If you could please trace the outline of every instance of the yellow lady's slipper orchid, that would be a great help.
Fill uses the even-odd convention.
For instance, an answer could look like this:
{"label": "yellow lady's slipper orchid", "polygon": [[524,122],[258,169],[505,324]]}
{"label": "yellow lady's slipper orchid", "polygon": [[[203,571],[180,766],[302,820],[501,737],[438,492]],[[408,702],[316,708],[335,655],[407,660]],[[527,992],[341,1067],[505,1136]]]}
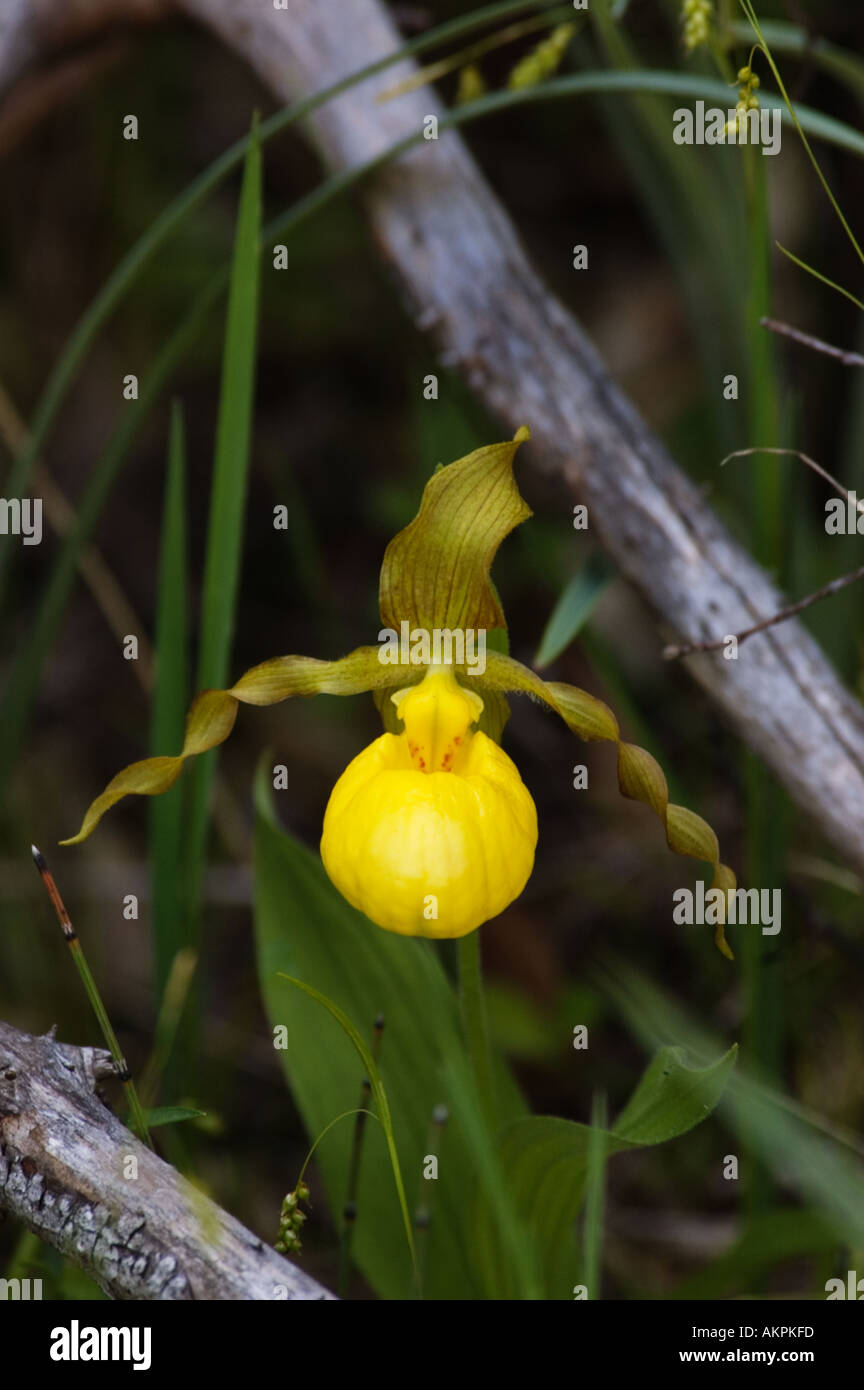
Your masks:
{"label": "yellow lady's slipper orchid", "polygon": [[348,901],[385,929],[402,934],[445,938],[463,936],[501,911],[521,893],[532,871],[537,834],[535,805],[510,757],[483,732],[470,729],[483,711],[483,699],[459,685],[450,667],[431,666],[420,684],[390,696],[405,727],[401,734],[384,733],[353,760],[334,786],[324,818],[320,855],[331,880]]}
{"label": "yellow lady's slipper orchid", "polygon": [[[336,783],[325,814],[320,852],[328,874],[346,898],[375,922],[394,933],[440,937],[462,937],[501,911],[522,892],[532,870],[537,834],[536,808],[514,765],[498,745],[509,713],[507,695],[520,692],[544,703],[582,739],[608,741],[617,747],[618,782],[622,794],[648,804],[662,822],[670,849],[713,865],[713,888],[735,889],[735,874],[721,861],[716,835],[702,818],[670,801],[663,771],[647,751],[622,739],[614,713],[599,699],[569,684],[546,681],[500,649],[506,638],[506,620],[489,571],[499,545],[530,513],[517,488],[512,467],[516,450],[530,435],[524,426],[511,441],[483,447],[431,475],[415,518],[388,544],[380,574],[379,605],[384,631],[419,630],[422,642],[393,663],[383,661],[381,647],[360,647],[336,662],[295,655],[274,658],[248,670],[230,689],[201,691],[190,709],[180,753],[141,760],[120,771],[89,807],[71,845],[87,838],[108,809],[127,794],[159,795],[176,783],[186,759],[216,747],[229,736],[240,704],[267,706],[289,698],[374,692],[387,731],[354,759]],[[451,656],[437,662],[434,638],[470,633],[483,632],[483,668]],[[718,947],[731,958],[721,921],[714,936]]]}

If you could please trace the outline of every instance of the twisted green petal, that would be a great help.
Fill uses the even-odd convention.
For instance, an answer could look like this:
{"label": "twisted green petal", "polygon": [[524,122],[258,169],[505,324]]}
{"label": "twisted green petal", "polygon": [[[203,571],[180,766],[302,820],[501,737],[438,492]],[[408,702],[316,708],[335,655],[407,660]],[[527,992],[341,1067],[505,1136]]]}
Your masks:
{"label": "twisted green petal", "polygon": [[305,656],[285,656],[272,659],[250,669],[228,690],[205,690],[195,698],[187,718],[183,748],[177,756],[148,758],[131,764],[117,774],[87,810],[78,834],[61,844],[78,844],[89,836],[107,810],[127,794],[158,795],[170,789],[179,776],[186,758],[206,752],[222,743],[232,730],[240,703],[258,706],[272,705],[294,696],[308,697],[320,694],[352,695],[383,687],[396,688],[414,683],[424,674],[421,667],[380,663],[378,647],[361,647],[340,660],[328,662]]}
{"label": "twisted green petal", "polygon": [[[586,741],[608,741],[617,744],[619,789],[624,796],[650,806],[664,825],[668,846],[676,853],[701,860],[712,865],[714,873],[712,887],[725,891],[734,890],[737,882],[733,871],[720,861],[719,844],[715,833],[705,820],[686,808],[670,803],[665,775],[653,756],[641,747],[622,741],[616,717],[606,704],[584,691],[564,683],[544,681],[528,668],[511,658],[496,652],[489,652],[480,688],[525,693],[553,708],[573,732]],[[720,921],[715,931],[715,944],[728,959],[734,958]]]}

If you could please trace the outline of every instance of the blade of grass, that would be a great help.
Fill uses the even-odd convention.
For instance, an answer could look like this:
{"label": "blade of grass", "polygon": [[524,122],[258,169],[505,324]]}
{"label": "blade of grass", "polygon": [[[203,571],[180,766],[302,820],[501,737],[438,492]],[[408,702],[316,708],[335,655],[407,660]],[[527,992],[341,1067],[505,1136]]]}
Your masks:
{"label": "blade of grass", "polygon": [[[692,238],[696,235],[716,278],[722,279],[721,294],[735,298],[739,256],[732,231],[736,231],[736,206],[729,176],[729,163],[722,160],[707,165],[696,147],[674,145],[670,137],[671,111],[655,98],[640,92],[625,102],[606,101],[607,116],[619,127],[619,145],[631,171],[650,207],[665,242],[684,247],[684,254],[677,255],[675,263],[689,274],[691,294],[698,293],[698,278],[687,268],[692,258]],[[599,0],[590,8],[592,27],[610,64],[621,73],[645,71],[620,24],[612,21],[607,0]],[[650,189],[638,156],[648,160],[648,170],[660,187]],[[723,105],[728,105],[730,95],[727,87]],[[716,307],[712,316],[716,320],[719,311]],[[628,157],[632,146],[635,157]]]}
{"label": "blade of grass", "polygon": [[[260,239],[262,208],[262,159],[256,118],[246,160],[238,213],[229,290],[204,571],[197,688],[223,688],[227,683],[236,616],[251,448],[260,289]],[[207,850],[213,782],[217,755],[213,752],[198,759],[186,784],[182,909],[174,929],[174,945],[196,949],[200,935],[200,904]],[[193,989],[192,1006],[178,1035],[178,1050],[190,1062],[196,1029]]]}
{"label": "blade of grass", "polygon": [[197,963],[197,958],[194,952],[188,949],[180,949],[176,953],[165,985],[155,1026],[153,1047],[141,1077],[140,1093],[144,1106],[151,1106],[157,1097],[163,1075],[170,1060]]}
{"label": "blade of grass", "polygon": [[[182,743],[185,714],[189,701],[187,650],[186,467],[183,411],[179,401],[172,403],[157,590],[157,609],[155,635],[157,681],[155,685],[150,741],[151,753],[155,756]],[[161,797],[151,799],[149,810],[149,835],[152,895],[151,914],[156,996],[162,1002],[170,971],[181,945],[177,887],[181,876],[182,846],[183,788],[178,785]]]}
{"label": "blade of grass", "polygon": [[[744,165],[746,177],[749,253],[746,258],[750,279],[746,342],[749,360],[748,425],[750,439],[778,448],[788,441],[783,431],[775,339],[761,328],[760,320],[772,312],[771,246],[765,161],[754,147],[746,147]],[[784,1029],[783,1002],[778,972],[774,966],[776,951],[762,933],[744,932],[741,947],[745,995],[744,1047],[753,1067],[768,1080],[777,1076],[783,1049]],[[742,777],[746,789],[748,870],[751,883],[779,884],[784,880],[788,846],[789,802],[760,761],[748,750],[743,751]],[[789,508],[778,458],[772,458],[753,478],[750,545],[755,557],[784,584],[787,577],[784,539]],[[740,1188],[751,1216],[756,1216],[773,1202],[771,1173],[754,1151],[747,1131],[740,1132],[741,1149],[750,1157],[747,1182]]]}
{"label": "blade of grass", "polygon": [[849,291],[807,263],[781,244],[776,242],[778,250],[801,269],[814,278],[824,284],[835,292],[846,298],[864,312],[864,303]]}

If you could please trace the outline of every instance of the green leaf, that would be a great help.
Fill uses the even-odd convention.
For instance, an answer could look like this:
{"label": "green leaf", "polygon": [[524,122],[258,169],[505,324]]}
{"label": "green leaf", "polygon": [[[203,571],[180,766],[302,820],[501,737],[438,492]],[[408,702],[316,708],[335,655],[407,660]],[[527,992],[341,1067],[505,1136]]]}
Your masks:
{"label": "green leaf", "polygon": [[[386,1020],[378,1066],[387,1092],[409,1205],[435,1203],[426,1238],[424,1292],[428,1298],[475,1299],[485,1293],[475,1265],[465,1213],[474,1170],[464,1137],[454,1125],[445,1127],[439,1176],[435,1183],[423,1181],[423,1158],[429,1151],[431,1114],[436,1104],[450,1103],[443,1068],[444,1059],[463,1048],[456,996],[429,941],[395,936],[374,926],[339,895],[325,874],[319,858],[280,829],[274,818],[267,770],[263,761],[256,783],[255,925],[258,971],[270,1025],[287,1028],[287,1046],[277,1052],[309,1136],[317,1136],[334,1117],[356,1106],[363,1072],[354,1047],[315,1001],[285,988],[278,975],[285,973],[325,994],[364,1034],[381,1012]],[[400,1206],[392,1180],[386,1138],[378,1125],[366,1129],[352,1250],[357,1264],[382,1298],[403,1299],[411,1293],[412,1271]],[[340,1214],[345,1198],[351,1138],[350,1126],[336,1126],[324,1137],[317,1153],[331,1210]],[[498,1100],[508,1120],[522,1110],[511,1080],[498,1077]]]}
{"label": "green leaf", "polygon": [[533,664],[541,669],[553,663],[576,637],[591,616],[597,603],[613,577],[612,567],[601,557],[592,557],[577,574],[572,577],[562,592],[549,618],[541,639]]}
{"label": "green leaf", "polygon": [[[199,690],[226,685],[235,621],[251,449],[260,284],[259,244],[262,212],[262,166],[258,122],[255,118],[246,159],[238,213],[229,291],[203,584],[200,644],[197,679]],[[188,895],[184,944],[196,944],[200,891],[206,853],[215,755],[199,759],[188,789],[186,840],[186,886]]]}
{"label": "green leaf", "polygon": [[703,1068],[690,1068],[684,1062],[684,1049],[670,1046],[664,1048],[653,1058],[638,1087],[616,1122],[613,1132],[618,1139],[631,1146],[654,1145],[678,1136],[693,1128],[714,1110],[726,1087],[736,1061],[737,1045],[733,1045],[716,1063]]}
{"label": "green leaf", "polygon": [[[548,1298],[570,1299],[579,1266],[574,1224],[582,1203],[592,1143],[592,1127],[559,1118],[532,1116],[515,1121],[505,1130],[500,1143],[500,1160],[517,1206],[527,1220],[531,1234],[543,1260]],[[612,1130],[605,1132],[606,1155],[668,1141],[691,1129],[714,1110],[736,1061],[735,1046],[715,1063],[699,1070],[686,1067],[681,1049],[668,1047],[654,1059]],[[492,1239],[487,1218],[480,1218],[478,1239]]]}
{"label": "green leaf", "polygon": [[[751,1147],[784,1185],[797,1190],[830,1221],[840,1242],[864,1246],[864,1208],[860,1199],[864,1177],[859,1139],[782,1092],[741,1071],[734,1076],[721,1105],[737,1132],[746,1134]],[[613,961],[603,972],[605,990],[639,1039],[652,1048],[671,1034],[684,1039],[695,1056],[706,1056],[716,1049],[717,1041],[697,1017],[689,1015],[647,978],[623,962]]]}
{"label": "green leaf", "polygon": [[184,1121],[205,1117],[207,1112],[197,1109],[179,1106],[166,1106],[145,1110],[144,1115],[148,1128],[152,1129]]}
{"label": "green leaf", "polygon": [[513,460],[520,443],[529,435],[524,426],[511,441],[484,447],[435,472],[426,485],[418,514],[388,545],[381,568],[379,599],[382,624],[398,633],[404,621],[413,629],[452,631],[506,629],[506,620],[488,574],[499,545],[512,529],[532,514],[520,495],[513,476]]}

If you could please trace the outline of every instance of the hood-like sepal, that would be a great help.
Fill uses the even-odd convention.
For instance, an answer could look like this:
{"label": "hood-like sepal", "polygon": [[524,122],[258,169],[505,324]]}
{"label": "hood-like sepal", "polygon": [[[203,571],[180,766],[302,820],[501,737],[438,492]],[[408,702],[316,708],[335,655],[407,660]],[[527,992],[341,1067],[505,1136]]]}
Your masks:
{"label": "hood-like sepal", "polygon": [[436,471],[426,484],[417,515],[387,546],[380,574],[379,601],[382,624],[397,631],[404,620],[416,629],[506,631],[506,619],[490,576],[490,566],[501,543],[512,530],[532,514],[520,494],[513,475],[513,461],[519,445],[530,437],[524,425],[512,440],[486,446]]}

